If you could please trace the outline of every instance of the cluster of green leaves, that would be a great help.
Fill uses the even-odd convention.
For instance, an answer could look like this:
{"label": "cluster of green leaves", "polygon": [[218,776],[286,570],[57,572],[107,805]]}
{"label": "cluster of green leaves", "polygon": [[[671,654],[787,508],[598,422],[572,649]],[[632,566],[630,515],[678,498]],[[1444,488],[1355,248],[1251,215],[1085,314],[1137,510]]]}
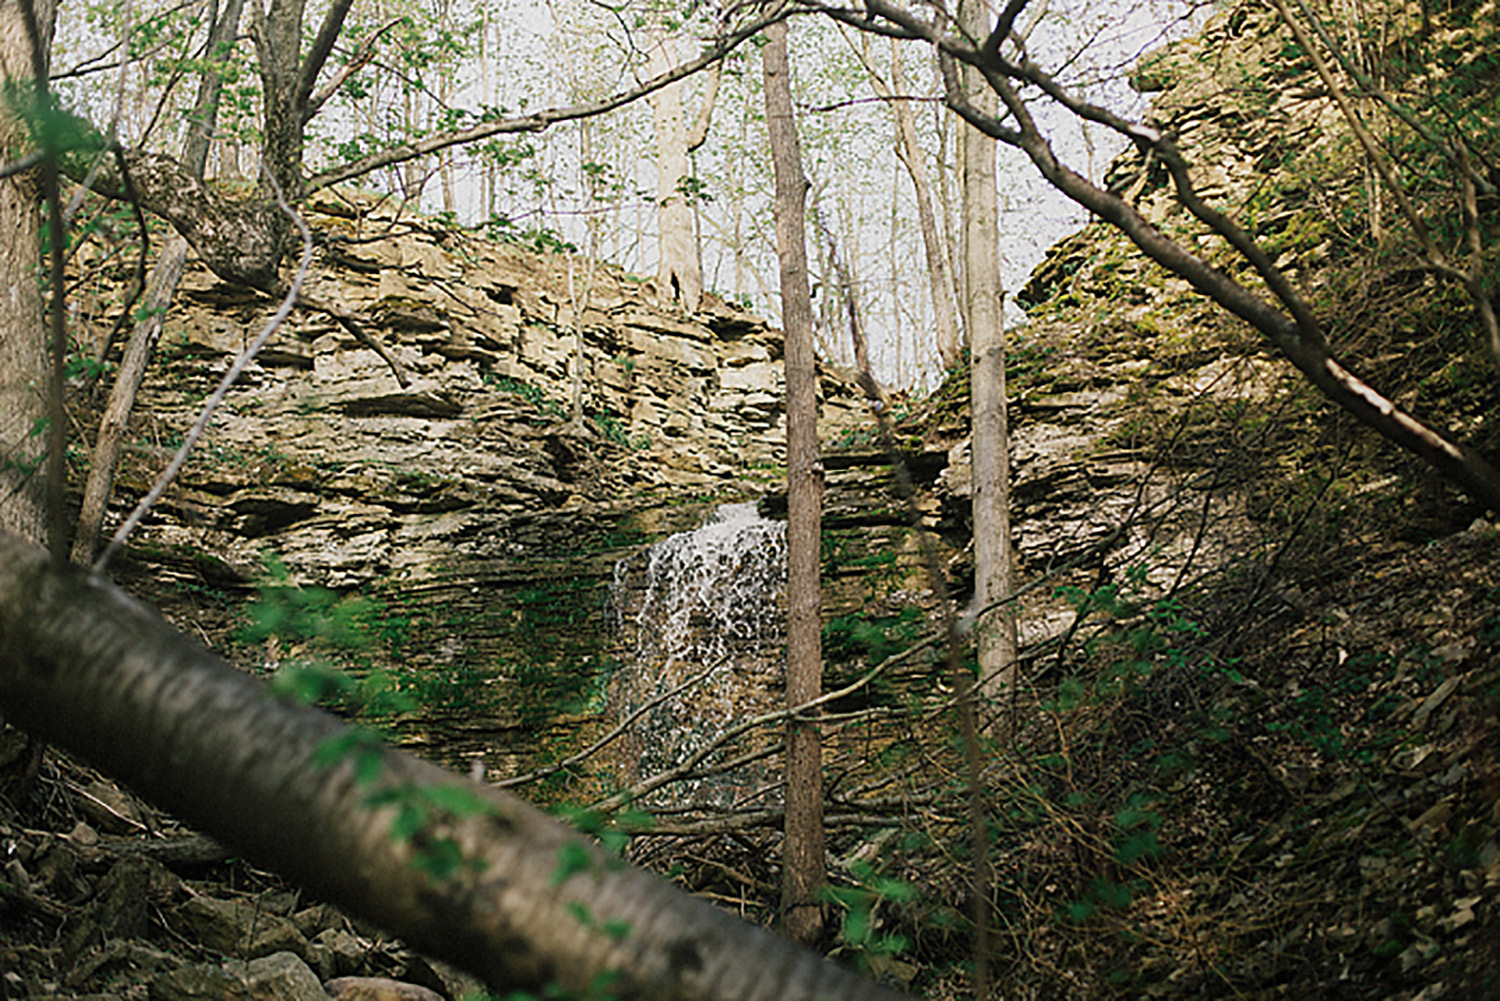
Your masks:
{"label": "cluster of green leaves", "polygon": [[591,418],[597,430],[608,441],[632,450],[643,450],[651,447],[651,438],[648,434],[631,435],[620,417],[611,413],[600,411],[592,414]]}
{"label": "cluster of green leaves", "polygon": [[556,230],[543,226],[523,227],[507,216],[497,214],[489,218],[482,227],[486,236],[493,241],[512,245],[540,253],[560,253],[573,254],[578,252],[577,246],[566,239]]}
{"label": "cluster of green leaves", "polygon": [[482,381],[487,385],[501,392],[515,395],[535,408],[536,414],[532,423],[552,423],[565,419],[566,413],[563,404],[549,396],[542,388],[513,377],[486,372],[482,377]]}
{"label": "cluster of green leaves", "polygon": [[1149,570],[1143,563],[1126,569],[1123,580],[1105,583],[1093,589],[1065,585],[1056,590],[1078,613],[1080,628],[1091,616],[1103,620],[1104,627],[1093,631],[1083,645],[1084,656],[1092,658],[1108,646],[1115,650],[1100,669],[1069,675],[1061,681],[1053,698],[1042,705],[1048,711],[1068,711],[1091,701],[1116,698],[1129,693],[1133,685],[1151,676],[1161,666],[1183,667],[1194,659],[1193,641],[1203,636],[1206,630],[1187,614],[1179,598],[1171,597],[1145,601],[1141,596]]}
{"label": "cluster of green leaves", "polygon": [[[247,608],[248,622],[237,636],[242,642],[261,643],[274,638],[298,654],[283,661],[270,681],[274,692],[306,704],[319,703],[379,719],[417,708],[417,703],[388,671],[367,670],[357,673],[341,668],[331,658],[341,652],[364,651],[377,643],[399,647],[405,638],[405,620],[384,618],[381,604],[361,596],[343,596],[327,588],[304,588],[293,583],[284,561],[269,551],[264,557],[268,579],[258,587],[259,599]],[[411,845],[413,866],[439,881],[464,868],[478,870],[480,862],[465,858],[455,839],[441,831],[456,821],[493,811],[493,806],[470,787],[457,784],[432,786],[389,782],[385,776],[385,747],[377,731],[359,725],[324,743],[315,754],[314,763],[325,768],[348,762],[369,809],[393,808],[390,835],[395,842]]]}
{"label": "cluster of green leaves", "polygon": [[834,661],[858,659],[875,666],[904,651],[921,638],[925,621],[922,610],[914,606],[905,606],[894,614],[874,617],[861,612],[831,618],[822,630],[822,645],[826,657]]}
{"label": "cluster of green leaves", "polygon": [[868,969],[874,957],[886,957],[905,952],[912,944],[904,934],[883,932],[877,911],[882,904],[910,904],[916,900],[916,889],[908,882],[884,876],[869,862],[854,862],[849,869],[853,884],[844,886],[829,884],[823,888],[822,898],[840,912],[839,951],[852,955],[861,968]]}
{"label": "cluster of green leaves", "polygon": [[293,581],[283,558],[268,550],[262,555],[266,576],[257,587],[257,599],[245,608],[246,624],[236,633],[236,641],[247,644],[264,644],[274,640],[283,655],[270,683],[278,694],[306,703],[323,705],[353,715],[382,720],[416,709],[416,703],[400,689],[390,671],[371,669],[368,653],[377,640],[399,645],[401,632],[399,624],[384,617],[384,608],[378,601],[361,595],[344,595],[327,588],[300,586]]}

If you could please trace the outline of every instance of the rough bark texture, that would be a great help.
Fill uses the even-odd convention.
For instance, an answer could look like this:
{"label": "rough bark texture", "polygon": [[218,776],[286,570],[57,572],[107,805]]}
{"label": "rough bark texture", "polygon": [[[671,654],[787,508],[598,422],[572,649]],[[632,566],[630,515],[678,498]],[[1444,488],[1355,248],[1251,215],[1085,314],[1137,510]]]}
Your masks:
{"label": "rough bark texture", "polygon": [[[611,994],[622,999],[878,999],[898,996],[607,855],[525,803],[392,750],[369,748],[380,764],[372,781],[359,782],[352,756],[319,762],[350,730],[332,716],[273,697],[264,685],[212,655],[100,577],[52,563],[41,549],[0,533],[0,705],[12,720],[110,770],[141,794],[329,900],[376,922],[422,950],[467,968],[499,991],[540,988],[552,982],[578,993],[609,977]],[[370,807],[370,793],[386,790],[412,804],[437,788],[466,792],[480,811],[463,819],[431,805],[427,824],[409,841],[391,837],[392,806]],[[443,838],[456,843],[466,864],[441,881],[412,866],[419,848],[436,846]]]}
{"label": "rough bark texture", "polygon": [[[44,391],[48,376],[41,298],[36,279],[38,260],[38,192],[33,171],[0,180],[0,527],[40,541],[45,533],[45,485],[42,466],[45,437],[34,433],[47,412]],[[5,0],[0,3],[0,76],[9,83],[32,80],[32,52],[19,1]],[[27,147],[26,127],[7,111],[0,119],[0,148],[6,161],[18,157]]]}
{"label": "rough bark texture", "polygon": [[[41,295],[36,278],[39,261],[39,193],[35,170],[0,180],[0,532],[12,531],[34,542],[47,541],[47,493],[44,469],[46,437],[38,433],[48,408],[45,392],[49,377]],[[0,796],[18,802],[24,798],[39,771],[43,744],[6,724],[5,706],[0,702]],[[0,0],[0,81],[23,86],[35,78],[33,50],[20,1]],[[25,125],[0,105],[0,157],[10,161],[29,147]],[[50,0],[32,4],[37,17],[50,26],[54,9]]]}
{"label": "rough bark texture", "polygon": [[[258,3],[252,7],[252,32],[262,84],[262,160],[267,171],[281,186],[286,197],[293,202],[301,198],[303,183],[302,174],[303,128],[307,120],[305,98],[301,92],[301,37],[304,8],[303,0],[272,0],[264,14]],[[272,209],[271,217],[281,216]]]}
{"label": "rough bark texture", "polygon": [[[818,451],[816,389],[811,300],[808,285],[804,217],[807,188],[791,98],[786,25],[779,22],[767,28],[768,43],[762,51],[767,117],[776,188],[775,217],[782,297],[782,318],[786,338],[785,361],[787,393],[788,564],[787,702],[792,707],[821,695],[821,607],[819,569],[823,478]],[[817,894],[825,879],[821,752],[817,721],[797,718],[788,724],[783,892],[783,928],[796,940],[810,942],[821,936],[824,918]]]}
{"label": "rough bark texture", "polygon": [[[1010,491],[1009,448],[1005,390],[1002,290],[998,249],[998,211],[994,140],[970,127],[964,142],[964,261],[967,275],[971,384],[974,555],[975,559],[975,629],[981,696],[994,707],[1014,678],[1017,650],[1016,625],[1008,609],[992,607],[1013,591],[1013,560],[1010,533]],[[999,102],[978,72],[966,67],[965,89],[978,112],[993,117]],[[982,38],[989,32],[987,7],[979,3],[965,3],[960,9],[961,26],[973,37]]]}
{"label": "rough bark texture", "polygon": [[[268,193],[238,198],[222,194],[206,185],[170,156],[134,150],[124,156],[132,185],[142,204],[166,220],[192,245],[208,268],[224,281],[274,293],[280,286],[279,268],[286,236],[285,227],[274,220],[285,219]],[[105,195],[119,198],[126,197],[125,185],[111,157],[106,159],[95,176],[94,189]],[[63,167],[74,180],[82,180],[89,164],[71,158]]]}
{"label": "rough bark texture", "polygon": [[[684,127],[680,84],[675,82],[654,92],[651,96],[657,142],[659,259],[658,281],[690,315],[697,311],[703,291],[702,269],[694,234],[694,212],[680,188],[689,173],[689,137]],[[669,37],[658,27],[653,30],[648,72],[654,77],[669,72],[675,63]]]}

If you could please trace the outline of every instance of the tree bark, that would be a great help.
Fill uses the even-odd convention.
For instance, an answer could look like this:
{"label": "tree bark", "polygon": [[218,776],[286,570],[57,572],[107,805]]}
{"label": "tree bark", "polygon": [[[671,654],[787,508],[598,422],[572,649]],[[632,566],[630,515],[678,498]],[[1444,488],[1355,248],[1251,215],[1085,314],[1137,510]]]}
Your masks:
{"label": "tree bark", "polygon": [[[37,544],[48,541],[47,483],[44,475],[48,400],[44,391],[51,379],[40,289],[38,285],[40,198],[36,169],[0,179],[0,532],[13,532]],[[13,802],[24,802],[40,769],[44,744],[7,724],[5,705],[0,701],[0,796]],[[20,96],[36,78],[34,52],[20,0],[0,0],[0,80]],[[10,101],[0,102],[0,157],[9,162],[27,151],[27,128],[10,110]],[[33,9],[38,20],[50,26],[55,8],[50,0],[34,0]]]}
{"label": "tree bark", "polygon": [[[44,391],[49,379],[41,296],[36,277],[39,260],[39,194],[35,170],[0,179],[0,527],[36,541],[43,541],[46,533],[46,491],[43,470],[46,439],[41,433],[48,412]],[[32,51],[20,0],[0,1],[0,76],[8,86],[26,87],[34,78]],[[0,117],[0,155],[8,162],[27,152],[27,129],[6,104]]]}
{"label": "tree bark", "polygon": [[[698,310],[703,290],[703,276],[693,224],[694,210],[680,187],[689,174],[690,138],[684,128],[680,83],[674,82],[654,92],[650,97],[654,117],[658,156],[657,171],[658,244],[659,252],[658,282],[690,315]],[[648,71],[653,77],[668,73],[676,61],[669,37],[660,25],[653,27]],[[711,104],[706,106],[705,113],[711,111]]]}
{"label": "tree bark", "polygon": [[[136,323],[128,341],[101,421],[90,464],[71,552],[73,563],[91,563],[104,519],[133,405],[168,310],[185,268],[188,244],[180,235],[171,239],[154,267],[144,304],[145,316]],[[213,22],[206,45],[206,65],[184,143],[183,169],[195,179],[202,181],[218,115],[223,79],[218,71],[229,55],[242,13],[243,0],[231,0]]]}
{"label": "tree bark", "polygon": [[[1015,622],[1008,608],[993,607],[1013,591],[1013,558],[1010,534],[1010,480],[1004,361],[1003,300],[998,248],[998,213],[994,139],[967,126],[964,139],[964,208],[963,233],[971,359],[971,469],[975,567],[974,624],[981,699],[994,705],[1013,682],[1018,649]],[[999,102],[978,71],[965,67],[964,90],[980,114],[994,117]],[[972,0],[960,6],[960,26],[969,36],[982,39],[988,34],[990,16],[985,4]]]}
{"label": "tree bark", "polygon": [[[816,382],[811,300],[808,286],[804,213],[807,185],[793,110],[785,23],[779,22],[767,27],[768,42],[762,52],[767,119],[775,180],[774,210],[781,283],[787,395],[788,561],[787,705],[797,706],[821,695],[821,605],[819,571],[823,475],[818,452]],[[789,721],[786,757],[786,805],[782,910],[784,931],[797,941],[812,942],[821,937],[825,918],[817,895],[826,880],[820,735],[815,718]]]}
{"label": "tree bark", "polygon": [[[0,533],[0,705],[15,722],[105,768],[150,800],[321,896],[398,934],[413,946],[466,968],[501,993],[555,984],[580,994],[607,978],[613,996],[625,999],[895,999],[894,994],[619,861],[521,801],[390,749],[359,742],[348,727],[324,712],[277,699],[259,682],[209,653],[99,576],[51,562],[45,552],[11,535]],[[409,840],[392,837],[396,805],[371,806],[371,797],[384,794],[398,803],[425,805],[426,824]],[[414,866],[421,850],[455,844],[464,863],[442,879]],[[455,811],[437,804],[458,802],[473,808]],[[372,780],[356,775],[374,763]],[[340,745],[354,753],[329,756]]]}
{"label": "tree bark", "polygon": [[915,118],[910,106],[902,100],[901,51],[899,42],[892,44],[891,80],[889,85],[879,76],[868,54],[868,35],[855,50],[877,95],[889,104],[896,127],[896,153],[913,184],[934,312],[933,317],[939,355],[945,369],[951,371],[961,362],[961,348],[954,303],[951,273],[933,205],[933,189],[925,158],[917,138]]}

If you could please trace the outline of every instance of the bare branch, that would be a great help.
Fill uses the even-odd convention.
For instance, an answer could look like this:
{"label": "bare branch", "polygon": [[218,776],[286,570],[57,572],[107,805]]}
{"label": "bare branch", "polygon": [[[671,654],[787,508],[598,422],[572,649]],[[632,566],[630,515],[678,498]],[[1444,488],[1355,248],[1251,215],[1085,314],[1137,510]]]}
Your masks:
{"label": "bare branch", "polygon": [[302,308],[324,313],[333,319],[362,344],[374,351],[388,366],[402,389],[408,388],[411,381],[398,359],[373,335],[366,331],[360,318],[351,312],[336,305],[305,295],[298,295],[296,305]]}
{"label": "bare branch", "polygon": [[342,30],[344,21],[354,0],[333,0],[316,37],[302,63],[299,80],[295,94],[295,105],[305,123],[316,113],[317,104],[310,101],[318,78]]}
{"label": "bare branch", "polygon": [[510,788],[536,781],[570,768],[586,760],[625,733],[631,725],[643,715],[705,679],[727,661],[721,659],[706,669],[643,705],[617,724],[613,729],[588,747],[560,761],[523,775],[515,776],[493,783],[495,788]]}
{"label": "bare branch", "polygon": [[399,17],[389,21],[366,39],[348,60],[334,72],[333,76],[306,99],[310,119],[321,107],[345,82],[370,63],[374,57],[376,44],[391,29],[402,22]]}
{"label": "bare branch", "polygon": [[763,714],[744,721],[730,728],[673,768],[648,778],[595,804],[595,808],[604,811],[615,810],[668,784],[693,776],[698,766],[713,753],[733,740],[757,729],[802,716],[811,710],[856,693],[914,651],[908,651],[905,655],[887,659],[844,688],[827,693],[793,707]]}
{"label": "bare branch", "polygon": [[307,185],[309,192],[347,181],[378,169],[432,154],[441,150],[498,135],[542,132],[560,122],[595,117],[630,103],[714,64],[743,42],[786,14],[784,10],[770,16],[760,17],[737,29],[715,42],[696,58],[634,86],[597,100],[549,109],[528,115],[477,124],[467,128],[438,134],[422,140],[374,153],[343,166],[324,171],[310,178]]}
{"label": "bare branch", "polygon": [[[1479,453],[1413,417],[1355,375],[1334,356],[1312,311],[1253,240],[1226,216],[1206,205],[1194,192],[1185,161],[1169,138],[1153,128],[1135,123],[1072,96],[1027,58],[1018,64],[1001,57],[985,58],[968,44],[885,0],[867,0],[870,11],[929,41],[940,51],[949,107],[977,129],[1025,152],[1042,175],[1058,190],[1121,231],[1148,257],[1188,282],[1203,295],[1256,328],[1331,401],[1392,442],[1422,458],[1492,509],[1500,509],[1500,472]],[[1040,132],[1012,80],[1030,82],[1075,114],[1112,128],[1160,156],[1171,172],[1181,203],[1250,262],[1287,310],[1285,314],[1227,274],[1165,235],[1119,195],[1102,189],[1062,163]],[[1015,129],[977,111],[965,98],[957,76],[957,61],[978,67],[1016,123]]]}
{"label": "bare branch", "polygon": [[283,323],[293,308],[312,262],[313,242],[311,233],[302,217],[287,204],[276,180],[266,171],[265,176],[275,194],[279,207],[296,225],[303,238],[303,251],[297,272],[280,306],[253,342],[238,358],[205,403],[202,412],[170,463],[147,494],[139,503],[95,562],[93,569],[98,573],[103,573],[109,561],[181,471],[192,449],[207,427],[214,413],[240,375],[273,334]]}

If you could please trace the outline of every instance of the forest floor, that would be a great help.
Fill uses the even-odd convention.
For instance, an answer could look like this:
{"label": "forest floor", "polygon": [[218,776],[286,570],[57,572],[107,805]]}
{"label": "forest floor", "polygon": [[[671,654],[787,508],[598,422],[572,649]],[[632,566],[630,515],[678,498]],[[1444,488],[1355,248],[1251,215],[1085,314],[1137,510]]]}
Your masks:
{"label": "forest floor", "polygon": [[[1107,662],[1110,645],[1145,620],[1171,641],[1151,675],[1108,686],[1102,673],[1069,686],[1056,677],[1045,726],[1026,728],[991,774],[998,934],[991,961],[1005,997],[1486,998],[1500,994],[1500,534],[1478,522],[1471,529],[1440,540],[1329,553],[1319,580],[1271,586],[1264,577],[1221,587],[1218,606],[1125,616],[1080,669]],[[350,976],[392,978],[453,999],[479,985],[299,892],[162,815],[90,768],[49,750],[26,797],[0,803],[0,998],[243,998],[247,959],[266,977],[282,969],[263,957],[290,953],[305,963],[302,986]],[[917,888],[914,897],[890,906],[880,926],[906,942],[898,956],[843,947],[842,953],[928,997],[965,997],[969,938],[945,924],[931,900],[959,880],[960,859],[914,850],[875,858],[882,871]],[[740,861],[754,885],[774,884],[774,861],[750,856]],[[1198,657],[1216,641],[1237,656]],[[432,995],[385,984],[413,1001]]]}

